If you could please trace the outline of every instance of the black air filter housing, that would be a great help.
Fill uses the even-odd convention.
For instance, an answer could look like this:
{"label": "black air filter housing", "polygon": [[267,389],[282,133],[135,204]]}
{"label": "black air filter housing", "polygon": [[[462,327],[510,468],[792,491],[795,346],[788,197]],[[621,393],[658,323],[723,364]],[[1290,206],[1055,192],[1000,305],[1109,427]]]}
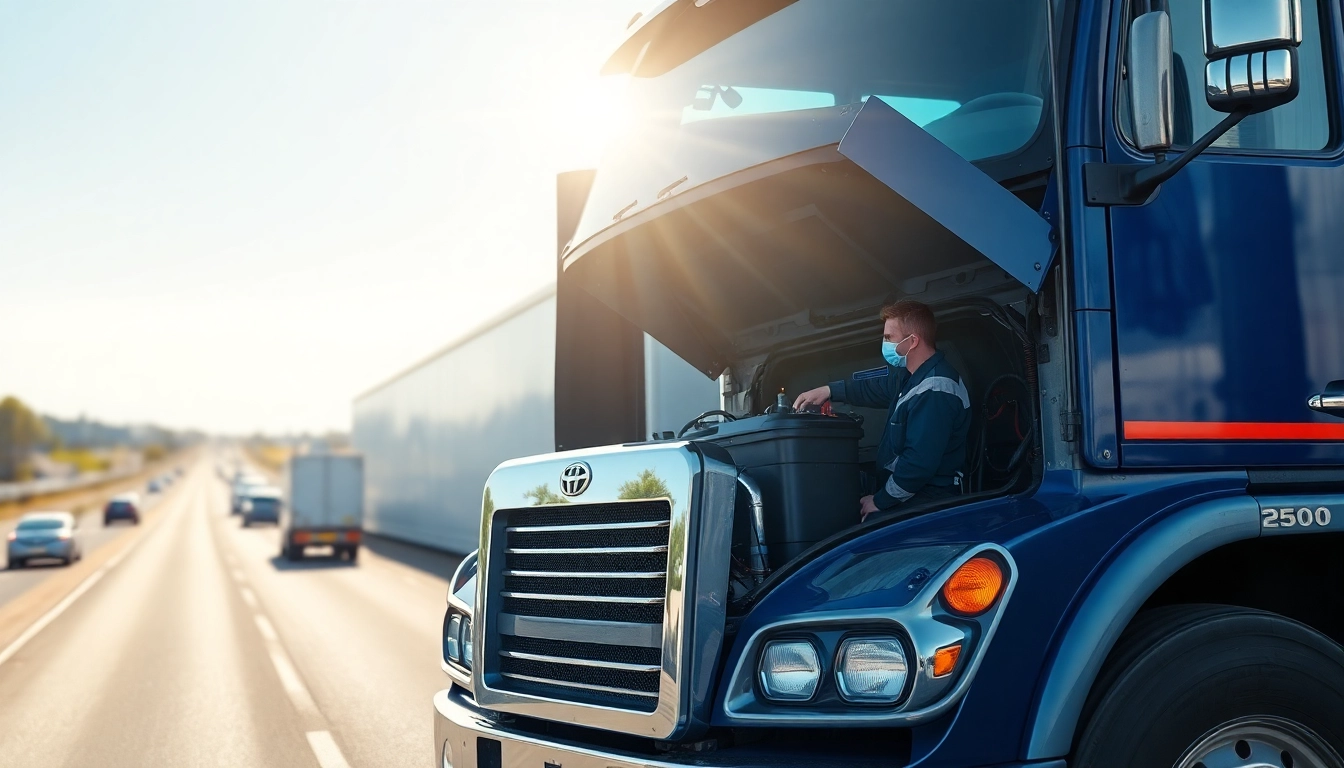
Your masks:
{"label": "black air filter housing", "polygon": [[[686,435],[687,439],[712,443],[726,450],[737,467],[744,470],[760,487],[765,507],[765,528],[771,568],[778,568],[818,541],[859,522],[860,480],[858,462],[858,443],[863,434],[861,425],[849,417],[786,413],[752,417],[717,425]],[[745,544],[750,541],[745,494],[740,494],[733,538],[735,555],[745,561]]]}

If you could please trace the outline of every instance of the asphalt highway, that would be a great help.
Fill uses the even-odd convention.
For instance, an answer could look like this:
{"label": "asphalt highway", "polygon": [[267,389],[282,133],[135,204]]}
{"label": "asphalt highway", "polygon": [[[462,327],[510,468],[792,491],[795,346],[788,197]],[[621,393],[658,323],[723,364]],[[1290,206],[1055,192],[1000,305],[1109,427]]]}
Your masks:
{"label": "asphalt highway", "polygon": [[72,568],[41,569],[46,582],[23,589],[5,584],[26,572],[0,572],[0,766],[405,766],[433,764],[431,697],[446,684],[438,665],[440,621],[453,557],[375,539],[364,547],[357,564],[320,557],[294,564],[279,558],[279,532],[269,527],[243,529],[228,513],[227,489],[204,457],[148,511],[140,528],[114,530]]}

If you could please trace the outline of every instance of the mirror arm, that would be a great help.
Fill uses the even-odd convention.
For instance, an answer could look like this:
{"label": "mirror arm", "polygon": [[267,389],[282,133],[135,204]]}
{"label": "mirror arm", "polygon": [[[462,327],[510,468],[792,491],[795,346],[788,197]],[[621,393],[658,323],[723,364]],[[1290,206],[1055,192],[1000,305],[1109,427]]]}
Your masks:
{"label": "mirror arm", "polygon": [[1159,185],[1172,177],[1197,156],[1206,150],[1229,130],[1250,114],[1250,110],[1242,108],[1229,114],[1208,132],[1177,157],[1148,166],[1144,166],[1133,174],[1132,188],[1130,197],[1146,200]]}
{"label": "mirror arm", "polygon": [[1175,158],[1161,160],[1155,163],[1126,164],[1088,163],[1084,165],[1084,180],[1088,205],[1139,205],[1145,203],[1161,184],[1172,177],[1232,128],[1254,112],[1249,108],[1241,108],[1229,114],[1208,132]]}

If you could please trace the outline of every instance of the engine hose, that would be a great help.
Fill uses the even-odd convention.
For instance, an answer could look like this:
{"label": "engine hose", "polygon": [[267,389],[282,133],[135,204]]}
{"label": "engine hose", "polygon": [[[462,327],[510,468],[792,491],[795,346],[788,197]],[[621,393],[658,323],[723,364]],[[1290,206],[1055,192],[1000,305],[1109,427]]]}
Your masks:
{"label": "engine hose", "polygon": [[765,540],[764,502],[759,486],[743,471],[739,471],[737,480],[749,496],[750,508],[750,524],[753,540],[750,550],[750,573],[755,583],[759,585],[769,573],[767,546]]}
{"label": "engine hose", "polygon": [[698,425],[705,419],[711,416],[720,416],[727,422],[736,421],[738,417],[728,412],[716,409],[704,412],[684,425],[678,433],[678,437],[684,436],[689,431]]}

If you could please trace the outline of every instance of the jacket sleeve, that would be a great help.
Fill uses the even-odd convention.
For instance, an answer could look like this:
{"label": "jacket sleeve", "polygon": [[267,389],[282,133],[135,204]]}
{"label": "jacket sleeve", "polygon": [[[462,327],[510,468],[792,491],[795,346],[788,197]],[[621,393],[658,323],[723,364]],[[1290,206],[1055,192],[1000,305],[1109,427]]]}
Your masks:
{"label": "jacket sleeve", "polygon": [[870,408],[888,408],[908,373],[905,369],[895,369],[888,366],[886,375],[862,378],[857,380],[852,375],[846,379],[829,383],[832,401]]}
{"label": "jacket sleeve", "polygon": [[957,395],[945,392],[934,391],[924,393],[914,398],[907,408],[905,447],[888,468],[892,473],[884,485],[874,496],[874,503],[880,509],[890,509],[909,499],[933,478],[945,453],[955,421],[965,407]]}

